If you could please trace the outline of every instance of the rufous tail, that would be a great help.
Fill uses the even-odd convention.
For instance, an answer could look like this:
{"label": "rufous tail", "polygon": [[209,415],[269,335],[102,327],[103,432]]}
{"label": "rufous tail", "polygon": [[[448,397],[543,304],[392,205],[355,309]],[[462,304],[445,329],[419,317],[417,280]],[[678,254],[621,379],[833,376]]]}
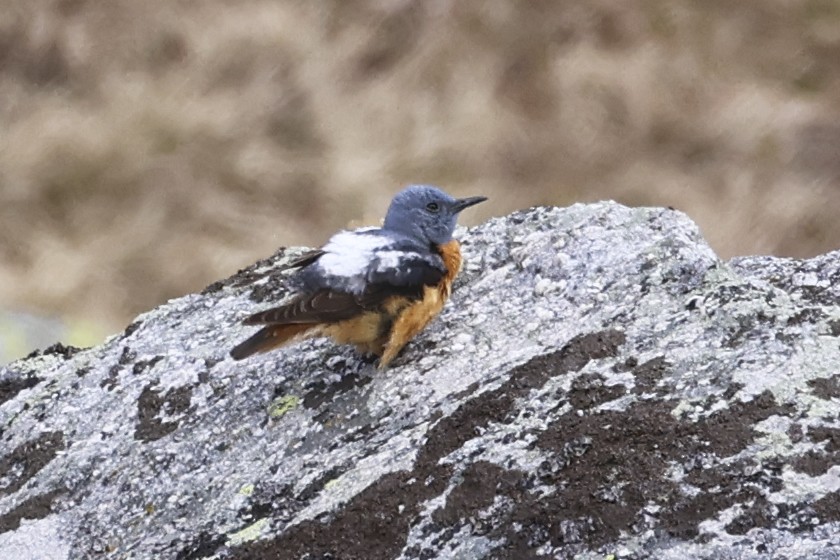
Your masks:
{"label": "rufous tail", "polygon": [[236,360],[241,360],[256,353],[262,353],[282,345],[313,328],[314,325],[308,324],[289,324],[285,325],[269,325],[264,327],[252,336],[246,340],[234,347],[230,352],[231,357]]}

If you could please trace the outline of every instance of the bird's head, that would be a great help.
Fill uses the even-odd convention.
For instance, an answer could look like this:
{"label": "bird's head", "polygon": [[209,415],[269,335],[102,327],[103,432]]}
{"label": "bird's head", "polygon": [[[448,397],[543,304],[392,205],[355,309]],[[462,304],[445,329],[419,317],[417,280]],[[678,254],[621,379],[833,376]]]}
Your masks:
{"label": "bird's head", "polygon": [[457,221],[458,214],[466,208],[487,200],[487,197],[472,197],[456,199],[436,187],[428,185],[411,185],[398,193],[393,199],[386,215],[383,228],[387,230],[405,234],[426,244],[441,245],[451,240]]}

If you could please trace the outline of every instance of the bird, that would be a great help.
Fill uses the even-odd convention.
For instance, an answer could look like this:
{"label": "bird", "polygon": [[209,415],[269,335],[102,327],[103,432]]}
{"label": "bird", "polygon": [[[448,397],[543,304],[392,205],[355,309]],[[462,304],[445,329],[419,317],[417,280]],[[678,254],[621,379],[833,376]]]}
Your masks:
{"label": "bird", "polygon": [[386,369],[407,343],[425,328],[441,311],[451,292],[454,280],[461,269],[462,260],[459,242],[452,237],[460,212],[488,199],[482,196],[455,198],[433,185],[411,185],[398,192],[392,199],[381,227],[369,227],[341,231],[332,236],[322,248],[305,253],[287,266],[296,270],[288,281],[293,293],[290,299],[279,306],[252,314],[241,321],[245,325],[259,325],[261,329],[231,350],[230,356],[237,361],[294,342],[316,337],[330,337],[338,344],[353,344],[361,353],[379,356],[378,370]]}

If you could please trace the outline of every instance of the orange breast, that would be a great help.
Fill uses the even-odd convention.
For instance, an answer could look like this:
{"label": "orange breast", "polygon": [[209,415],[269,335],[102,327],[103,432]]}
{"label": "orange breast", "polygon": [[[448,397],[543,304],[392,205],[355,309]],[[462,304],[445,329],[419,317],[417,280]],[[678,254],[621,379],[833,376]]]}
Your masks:
{"label": "orange breast", "polygon": [[411,304],[401,310],[391,329],[387,342],[384,346],[379,368],[384,369],[393,360],[403,347],[429,323],[442,309],[451,292],[452,283],[460,270],[461,264],[460,244],[453,240],[437,248],[444,262],[447,271],[440,283],[435,286],[424,286],[422,299]]}
{"label": "orange breast", "polygon": [[462,266],[462,259],[460,249],[460,244],[457,240],[453,239],[448,242],[438,247],[439,253],[444,262],[446,273],[441,284],[437,287],[441,294],[443,302],[450,296],[452,285]]}

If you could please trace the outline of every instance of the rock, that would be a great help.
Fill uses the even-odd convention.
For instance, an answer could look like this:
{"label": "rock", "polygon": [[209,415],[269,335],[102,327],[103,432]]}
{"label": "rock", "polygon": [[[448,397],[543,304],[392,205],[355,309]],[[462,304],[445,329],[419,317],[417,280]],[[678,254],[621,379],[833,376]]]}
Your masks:
{"label": "rock", "polygon": [[757,256],[721,262],[703,241],[694,224],[678,211],[599,204],[525,210],[460,233],[467,263],[445,312],[382,374],[351,349],[315,340],[236,363],[226,353],[252,330],[239,325],[240,318],[284,296],[282,264],[301,252],[287,249],[226,280],[141,315],[125,332],[91,349],[53,348],[14,363],[0,372],[0,556],[6,560],[92,558],[251,559],[592,558],[840,558],[840,252],[805,261]]}

